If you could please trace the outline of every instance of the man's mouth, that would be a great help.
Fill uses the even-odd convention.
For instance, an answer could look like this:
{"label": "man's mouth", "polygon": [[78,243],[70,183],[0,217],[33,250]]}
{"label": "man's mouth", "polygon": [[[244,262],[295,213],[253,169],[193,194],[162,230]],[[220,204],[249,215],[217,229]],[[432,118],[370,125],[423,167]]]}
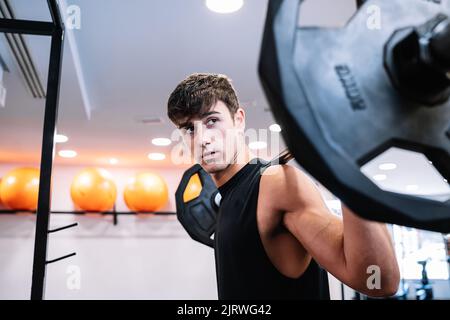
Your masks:
{"label": "man's mouth", "polygon": [[206,161],[210,160],[214,158],[215,158],[218,153],[219,152],[214,151],[210,151],[208,152],[207,152],[202,155],[202,159]]}

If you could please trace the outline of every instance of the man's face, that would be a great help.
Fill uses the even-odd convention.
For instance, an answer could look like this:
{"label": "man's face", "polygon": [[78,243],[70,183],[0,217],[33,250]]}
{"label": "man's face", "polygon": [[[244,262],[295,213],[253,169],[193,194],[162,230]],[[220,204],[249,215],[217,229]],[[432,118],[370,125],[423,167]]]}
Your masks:
{"label": "man's face", "polygon": [[240,145],[239,136],[244,136],[242,135],[245,125],[244,119],[246,114],[240,107],[233,117],[225,103],[219,100],[216,104],[211,107],[206,113],[198,117],[189,119],[180,126],[183,138],[196,162],[200,163],[205,170],[209,173],[215,173],[223,170],[236,161],[237,151]]}

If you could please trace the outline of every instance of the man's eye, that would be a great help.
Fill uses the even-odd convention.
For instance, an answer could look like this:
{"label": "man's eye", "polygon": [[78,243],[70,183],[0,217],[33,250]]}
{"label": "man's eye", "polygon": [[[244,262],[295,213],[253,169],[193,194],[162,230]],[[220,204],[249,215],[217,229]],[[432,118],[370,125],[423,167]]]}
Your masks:
{"label": "man's eye", "polygon": [[186,132],[186,133],[191,134],[194,132],[194,127],[192,126],[188,127],[185,128]]}
{"label": "man's eye", "polygon": [[216,118],[212,118],[207,121],[207,125],[212,125],[219,120]]}

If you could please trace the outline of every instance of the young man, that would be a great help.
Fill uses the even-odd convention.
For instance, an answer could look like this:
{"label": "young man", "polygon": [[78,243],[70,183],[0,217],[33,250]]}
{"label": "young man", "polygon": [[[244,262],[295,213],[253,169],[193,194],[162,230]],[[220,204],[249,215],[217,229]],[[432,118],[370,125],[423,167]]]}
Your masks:
{"label": "young man", "polygon": [[[213,74],[193,74],[181,82],[170,95],[168,102],[168,115],[181,131],[185,142],[196,159],[212,177],[220,191],[222,199],[215,235],[215,252],[219,299],[329,299],[326,279],[319,265],[347,285],[364,294],[380,297],[393,295],[397,291],[399,280],[399,271],[389,233],[384,224],[363,220],[344,206],[342,219],[330,212],[312,181],[301,170],[289,165],[269,165],[267,161],[255,157],[250,151],[244,140],[245,112],[239,105],[237,97],[230,80],[226,76]],[[376,281],[372,276],[379,277]]]}

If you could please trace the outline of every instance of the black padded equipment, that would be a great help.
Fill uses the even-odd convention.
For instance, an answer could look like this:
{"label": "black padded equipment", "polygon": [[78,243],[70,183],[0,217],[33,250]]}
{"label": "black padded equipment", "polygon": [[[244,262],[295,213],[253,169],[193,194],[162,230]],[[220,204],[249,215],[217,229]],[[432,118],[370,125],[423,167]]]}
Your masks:
{"label": "black padded equipment", "polygon": [[[215,230],[217,216],[220,205],[221,196],[216,186],[211,177],[199,164],[195,164],[184,173],[175,194],[176,202],[176,210],[178,219],[191,238],[210,247],[214,247],[214,242],[213,237]],[[192,177],[198,174],[202,187],[200,192],[197,197],[185,202],[184,195],[185,191]],[[289,150],[285,150],[270,162],[273,164],[284,164],[291,160],[293,157]]]}

